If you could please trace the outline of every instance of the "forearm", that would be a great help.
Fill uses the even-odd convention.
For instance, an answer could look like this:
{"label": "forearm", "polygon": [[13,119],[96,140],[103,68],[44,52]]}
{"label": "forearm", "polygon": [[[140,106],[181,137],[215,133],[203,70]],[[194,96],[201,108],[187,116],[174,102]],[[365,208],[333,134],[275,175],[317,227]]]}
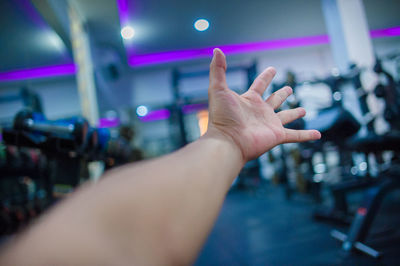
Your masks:
{"label": "forearm", "polygon": [[[56,209],[49,217],[35,227],[15,245],[14,254],[24,253],[41,264],[45,262],[66,263],[99,262],[110,264],[129,262],[139,265],[176,264],[192,262],[201,247],[211,228],[231,183],[244,164],[240,151],[233,143],[222,138],[206,136],[178,151],[162,158],[135,165],[129,165],[109,172],[99,184],[83,189]],[[40,242],[41,247],[37,246],[32,250],[26,249]],[[90,250],[97,254],[91,262]],[[40,258],[47,258],[43,262]]]}
{"label": "forearm", "polygon": [[[126,230],[121,231],[121,237],[126,239],[126,246],[132,248],[135,259],[154,260],[161,258],[164,263],[171,262],[175,265],[179,262],[189,262],[196,256],[213,224],[227,192],[233,180],[237,175],[243,164],[240,152],[232,143],[212,137],[205,137],[168,156],[138,166],[133,169],[126,167],[106,178],[102,185],[114,193],[115,200],[111,201],[104,197],[100,206],[107,206],[100,209],[100,216],[109,219],[109,223],[116,226],[107,226],[112,230],[121,222],[114,219],[125,219]],[[131,210],[128,218],[126,210]],[[109,236],[115,236],[114,231]]]}

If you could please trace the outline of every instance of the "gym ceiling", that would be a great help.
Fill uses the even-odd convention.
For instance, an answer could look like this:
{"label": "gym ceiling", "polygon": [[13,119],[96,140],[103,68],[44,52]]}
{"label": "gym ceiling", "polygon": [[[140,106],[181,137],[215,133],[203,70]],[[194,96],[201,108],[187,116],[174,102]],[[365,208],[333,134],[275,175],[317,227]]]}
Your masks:
{"label": "gym ceiling", "polygon": [[[130,6],[129,18],[135,29],[134,44],[134,53],[145,54],[186,49],[194,49],[218,45],[252,42],[315,35],[326,34],[323,16],[319,0],[225,0],[221,1],[209,0],[196,1],[178,0],[127,0]],[[53,10],[45,6],[54,4],[55,0],[1,0],[0,5],[0,72],[51,65],[67,64],[72,62],[69,40],[62,26],[54,22]],[[97,45],[114,49],[126,63],[126,51],[120,33],[120,18],[117,2],[113,0],[72,0],[85,20],[92,39]],[[397,12],[400,8],[400,0],[364,0],[369,26],[373,29],[400,26],[400,17]],[[210,23],[210,29],[204,32],[198,32],[193,29],[193,22],[198,18],[207,18]]]}

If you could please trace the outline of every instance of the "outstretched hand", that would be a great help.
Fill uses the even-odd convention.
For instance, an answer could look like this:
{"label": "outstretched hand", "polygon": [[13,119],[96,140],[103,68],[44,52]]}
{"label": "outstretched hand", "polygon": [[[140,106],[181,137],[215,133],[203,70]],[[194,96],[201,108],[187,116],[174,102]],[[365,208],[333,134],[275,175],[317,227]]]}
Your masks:
{"label": "outstretched hand", "polygon": [[263,100],[262,95],[274,77],[276,72],[274,68],[270,67],[264,70],[255,80],[247,92],[240,95],[229,89],[226,80],[226,68],[227,68],[225,56],[220,49],[214,49],[214,55],[210,67],[209,106],[209,112],[210,116],[209,121],[208,134],[215,134],[225,137],[239,147],[245,162],[259,156],[279,144],[293,142],[301,142],[320,139],[321,135],[317,130],[295,130],[284,128],[284,125],[304,116],[306,111],[302,108],[281,111],[277,113],[274,112],[286,99],[292,92],[291,87],[284,87],[272,94],[267,100]]}

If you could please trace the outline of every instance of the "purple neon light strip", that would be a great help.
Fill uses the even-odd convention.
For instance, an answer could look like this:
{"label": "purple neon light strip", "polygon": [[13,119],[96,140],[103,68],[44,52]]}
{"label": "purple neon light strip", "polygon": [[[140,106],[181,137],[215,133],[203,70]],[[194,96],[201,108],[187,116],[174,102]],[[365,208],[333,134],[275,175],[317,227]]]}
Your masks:
{"label": "purple neon light strip", "polygon": [[149,54],[139,55],[135,55],[133,54],[129,55],[128,63],[133,67],[154,64],[185,60],[211,56],[214,48],[217,47],[221,48],[226,55],[267,50],[281,49],[294,47],[316,45],[325,44],[329,43],[329,39],[327,35],[319,35],[315,36],[311,36],[278,40],[249,43],[235,44],[217,46],[188,50],[182,50]]}
{"label": "purple neon light strip", "polygon": [[[258,42],[226,45],[217,46],[221,48],[226,55],[269,50],[274,50],[305,46],[327,44],[329,43],[329,39],[328,35],[318,35],[314,36],[310,36],[277,40],[273,40]],[[196,49],[171,51],[158,53],[137,55],[128,52],[129,55],[128,60],[129,65],[133,67],[171,62],[212,56],[212,51],[216,46]],[[373,30],[370,33],[372,38],[400,36],[400,27],[394,27],[390,28]]]}
{"label": "purple neon light strip", "polygon": [[150,111],[147,115],[143,117],[139,117],[139,119],[143,122],[147,122],[160,120],[164,120],[169,118],[170,116],[170,111],[167,109],[160,109],[158,110]]}
{"label": "purple neon light strip", "polygon": [[0,81],[12,81],[28,79],[43,78],[48,77],[68,75],[73,75],[77,72],[77,67],[75,64],[71,63],[72,64],[57,65],[41,67],[28,69],[17,70],[5,72],[0,72]]}
{"label": "purple neon light strip", "polygon": [[130,14],[128,5],[128,1],[126,0],[117,0],[117,4],[119,12],[120,22],[120,24],[121,28],[129,24],[129,18]]}
{"label": "purple neon light strip", "polygon": [[110,119],[106,118],[100,118],[98,122],[98,127],[101,128],[105,128],[116,127],[120,125],[120,119],[118,118],[114,118]]}
{"label": "purple neon light strip", "polygon": [[400,26],[396,27],[382,29],[372,30],[370,32],[371,38],[375,38],[390,37],[400,36]]}

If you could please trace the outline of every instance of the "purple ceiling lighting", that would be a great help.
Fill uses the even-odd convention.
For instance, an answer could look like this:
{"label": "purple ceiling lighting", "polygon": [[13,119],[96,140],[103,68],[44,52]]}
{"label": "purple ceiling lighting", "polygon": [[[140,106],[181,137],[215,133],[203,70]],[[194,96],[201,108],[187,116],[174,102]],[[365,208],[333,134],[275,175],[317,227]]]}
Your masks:
{"label": "purple ceiling lighting", "polygon": [[72,64],[57,65],[41,67],[26,69],[17,70],[5,72],[0,72],[0,81],[13,81],[29,79],[41,78],[59,76],[70,75],[74,75],[77,70],[77,65],[70,63]]}
{"label": "purple ceiling lighting", "polygon": [[118,118],[100,118],[98,122],[98,128],[107,128],[116,127],[120,125],[120,119]]}
{"label": "purple ceiling lighting", "polygon": [[130,54],[128,56],[128,63],[133,67],[155,64],[157,64],[178,61],[199,58],[206,57],[210,57],[214,48],[218,47],[228,55],[260,51],[281,49],[295,47],[315,45],[325,44],[329,43],[329,39],[327,35],[318,35],[316,36],[310,36],[277,40],[248,43],[224,45],[188,50],[182,50],[158,53],[140,55]]}
{"label": "purple ceiling lighting", "polygon": [[160,120],[164,120],[169,118],[170,116],[170,111],[167,109],[160,109],[158,110],[150,111],[146,116],[140,117],[138,118],[143,122],[148,122]]}
{"label": "purple ceiling lighting", "polygon": [[370,34],[372,38],[376,38],[389,37],[400,36],[400,26],[398,26],[396,27],[387,28],[383,29],[372,30],[371,29]]}
{"label": "purple ceiling lighting", "polygon": [[128,1],[126,0],[117,0],[117,4],[119,12],[120,22],[121,29],[122,28],[127,25],[129,25],[129,18],[130,14],[129,12]]}

